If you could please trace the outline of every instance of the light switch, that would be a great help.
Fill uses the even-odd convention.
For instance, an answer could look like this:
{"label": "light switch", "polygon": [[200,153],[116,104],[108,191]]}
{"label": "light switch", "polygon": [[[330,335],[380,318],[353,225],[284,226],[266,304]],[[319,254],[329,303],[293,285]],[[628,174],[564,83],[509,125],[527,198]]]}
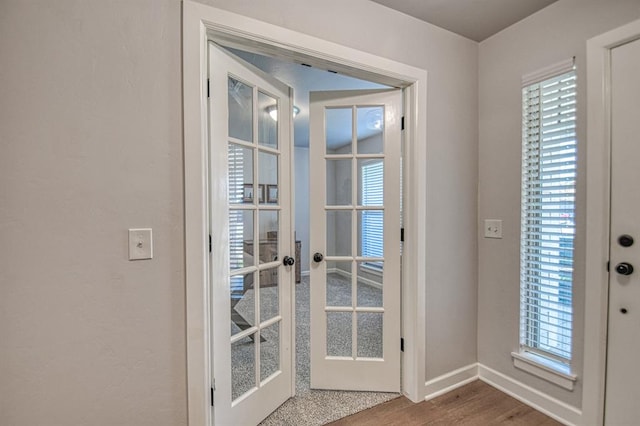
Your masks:
{"label": "light switch", "polygon": [[488,219],[484,221],[484,238],[493,238],[502,239],[502,220]]}
{"label": "light switch", "polygon": [[153,255],[152,234],[152,228],[142,228],[140,229],[129,229],[129,260],[135,260],[152,259]]}

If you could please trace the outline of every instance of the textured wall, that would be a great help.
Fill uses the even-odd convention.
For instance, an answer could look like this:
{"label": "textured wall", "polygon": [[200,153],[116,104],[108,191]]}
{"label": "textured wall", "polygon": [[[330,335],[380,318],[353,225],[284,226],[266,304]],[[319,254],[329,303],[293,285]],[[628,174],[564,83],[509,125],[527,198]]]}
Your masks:
{"label": "textured wall", "polygon": [[[479,199],[478,214],[479,225],[485,219],[503,219],[503,240],[479,239],[479,294],[478,353],[479,362],[498,371],[574,406],[581,406],[582,376],[588,372],[582,372],[583,346],[585,224],[584,219],[585,198],[586,72],[586,40],[640,17],[640,3],[636,0],[601,1],[597,0],[562,0],[480,43],[479,79],[480,109]],[[578,137],[578,185],[576,209],[576,238],[574,324],[574,362],[579,379],[573,392],[569,392],[514,368],[510,353],[518,350],[519,302],[520,179],[521,147],[521,76],[572,57],[576,57],[578,93],[577,133]]]}
{"label": "textured wall", "polygon": [[[0,425],[38,425],[186,425],[183,197],[180,49],[180,3],[174,0],[96,1],[29,1],[7,0],[0,2],[0,321]],[[154,233],[154,260],[128,262],[127,228],[152,226]]]}

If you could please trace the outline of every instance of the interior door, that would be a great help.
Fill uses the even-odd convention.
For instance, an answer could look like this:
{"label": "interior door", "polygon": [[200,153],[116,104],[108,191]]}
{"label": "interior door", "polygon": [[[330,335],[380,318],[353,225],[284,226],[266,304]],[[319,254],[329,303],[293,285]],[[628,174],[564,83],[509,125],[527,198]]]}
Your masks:
{"label": "interior door", "polygon": [[379,90],[315,92],[310,93],[310,180],[311,198],[310,215],[311,225],[310,242],[312,259],[310,275],[311,295],[311,387],[318,389],[363,390],[397,392],[400,388],[400,203],[401,90]]}
{"label": "interior door", "polygon": [[612,109],[611,122],[612,139],[610,267],[608,336],[605,418],[605,425],[636,425],[640,418],[640,404],[638,404],[637,385],[640,381],[640,371],[638,367],[638,354],[640,350],[640,221],[638,217],[640,213],[640,138],[638,131],[638,120],[640,112],[640,42],[638,40],[613,49],[611,55],[611,105]]}
{"label": "interior door", "polygon": [[292,247],[291,169],[290,154],[292,148],[291,99],[292,94],[289,87],[211,43],[209,47],[210,103],[210,175],[209,184],[211,251],[210,274],[212,304],[214,409],[215,425],[256,425],[292,395],[292,331],[291,292],[294,273]]}

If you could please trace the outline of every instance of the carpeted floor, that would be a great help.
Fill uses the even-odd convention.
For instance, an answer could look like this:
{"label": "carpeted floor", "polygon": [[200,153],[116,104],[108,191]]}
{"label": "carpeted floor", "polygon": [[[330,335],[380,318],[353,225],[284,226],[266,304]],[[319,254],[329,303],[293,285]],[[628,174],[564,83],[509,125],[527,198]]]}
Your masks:
{"label": "carpeted floor", "polygon": [[[301,283],[296,286],[296,396],[286,402],[260,424],[268,426],[282,425],[309,426],[322,425],[397,397],[397,393],[329,391],[310,390],[309,289],[309,277],[303,277]],[[234,398],[241,395],[253,386],[254,346],[252,341],[247,338],[236,343],[232,351],[233,385]],[[378,338],[382,328],[381,316],[373,314],[358,321],[358,356],[379,356],[381,349]],[[350,320],[345,321],[338,316],[328,322],[329,341],[334,343],[329,345],[328,352],[333,355],[344,353],[351,354],[350,338],[351,334]],[[261,343],[261,379],[268,377],[274,370],[279,358],[277,343],[279,337],[275,328],[264,333],[265,341]],[[350,305],[350,282],[336,274],[329,274],[328,279],[328,300],[331,305]],[[358,285],[358,303],[362,306],[381,306],[382,291],[367,285]],[[253,305],[253,295],[250,290],[235,308],[241,313]],[[262,291],[262,299],[275,301],[275,294],[270,297],[268,291],[276,291],[273,287]]]}

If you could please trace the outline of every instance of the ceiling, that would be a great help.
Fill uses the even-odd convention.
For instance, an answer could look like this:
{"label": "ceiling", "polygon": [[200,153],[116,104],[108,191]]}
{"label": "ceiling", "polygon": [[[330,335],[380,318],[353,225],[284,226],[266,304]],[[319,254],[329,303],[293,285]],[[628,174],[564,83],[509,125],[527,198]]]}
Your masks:
{"label": "ceiling", "polygon": [[373,1],[450,31],[479,42],[553,3],[558,0],[371,0]]}
{"label": "ceiling", "polygon": [[[316,91],[340,90],[377,89],[389,88],[386,86],[354,78],[283,60],[254,53],[228,48],[232,53],[286,84],[294,89],[294,104],[301,110],[294,120],[294,142],[296,146],[309,147],[309,92]],[[343,146],[351,140],[351,115],[335,111],[339,113],[332,115],[332,130],[327,133],[327,144],[330,149],[337,149]],[[363,139],[381,131],[371,124],[371,116],[367,108],[359,108],[357,116],[358,139]]]}

